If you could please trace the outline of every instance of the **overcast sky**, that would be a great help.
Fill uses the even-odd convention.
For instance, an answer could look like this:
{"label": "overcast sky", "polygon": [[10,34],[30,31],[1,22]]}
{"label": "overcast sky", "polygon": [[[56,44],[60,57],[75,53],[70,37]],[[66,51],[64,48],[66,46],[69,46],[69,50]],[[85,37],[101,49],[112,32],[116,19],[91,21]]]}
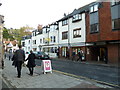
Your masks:
{"label": "overcast sky", "polygon": [[72,12],[75,8],[77,9],[96,0],[0,0],[0,3],[2,3],[2,6],[0,8],[0,15],[4,15],[5,16],[4,21],[5,19],[5,27],[10,28],[20,28],[20,27],[28,25],[29,26],[35,28],[37,28],[37,25],[40,24],[44,26],[52,23],[53,22],[54,22],[62,18],[64,14],[64,13],[68,13],[67,14]]}

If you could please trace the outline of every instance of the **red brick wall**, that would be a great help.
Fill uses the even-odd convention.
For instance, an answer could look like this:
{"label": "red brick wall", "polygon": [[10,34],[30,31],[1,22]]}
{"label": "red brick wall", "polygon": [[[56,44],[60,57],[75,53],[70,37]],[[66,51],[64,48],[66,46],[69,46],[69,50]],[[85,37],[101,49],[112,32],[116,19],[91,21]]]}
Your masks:
{"label": "red brick wall", "polygon": [[90,23],[89,18],[89,13],[87,13],[86,18],[86,28],[87,34],[86,32],[87,38],[87,42],[94,42],[99,41],[114,40],[120,40],[120,37],[117,35],[120,35],[120,30],[118,31],[112,31],[112,26],[111,13],[110,2],[103,2],[103,7],[98,10],[99,20],[99,33],[91,34],[90,33],[90,25],[89,21]]}
{"label": "red brick wall", "polygon": [[112,44],[108,45],[108,57],[109,63],[117,63],[118,61],[119,53],[120,47],[118,47],[118,44]]}

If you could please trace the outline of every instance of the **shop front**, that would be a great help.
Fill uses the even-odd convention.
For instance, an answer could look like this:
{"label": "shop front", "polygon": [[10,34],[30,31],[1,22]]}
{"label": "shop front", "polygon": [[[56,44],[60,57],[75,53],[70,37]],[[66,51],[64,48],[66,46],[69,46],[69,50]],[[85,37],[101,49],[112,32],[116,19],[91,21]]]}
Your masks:
{"label": "shop front", "polygon": [[85,53],[86,55],[86,50],[84,46],[80,47],[81,46],[77,47],[71,47],[71,60],[73,56],[72,55],[72,54],[75,50],[75,56],[76,56],[75,60],[79,59],[78,58],[78,52],[81,52],[82,57],[82,61],[85,61],[86,60],[85,55],[86,57]]}

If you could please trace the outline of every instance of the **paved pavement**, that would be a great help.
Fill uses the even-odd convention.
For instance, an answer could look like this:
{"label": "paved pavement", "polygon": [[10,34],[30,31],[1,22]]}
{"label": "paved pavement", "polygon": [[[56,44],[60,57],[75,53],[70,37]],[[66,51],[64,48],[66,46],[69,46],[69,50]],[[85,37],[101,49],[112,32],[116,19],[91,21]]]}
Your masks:
{"label": "paved pavement", "polygon": [[22,68],[22,76],[21,78],[17,78],[16,70],[17,69],[12,66],[12,61],[10,61],[7,59],[3,60],[5,61],[5,67],[3,71],[2,72],[2,76],[0,73],[0,78],[4,79],[2,80],[4,81],[8,84],[10,88],[112,88],[112,87],[105,85],[100,84],[92,81],[89,81],[82,79],[75,78],[70,76],[64,75],[58,72],[49,73],[45,74],[43,74],[40,66],[36,66],[35,69],[34,74],[33,76],[29,76],[28,73],[28,69],[25,67]]}

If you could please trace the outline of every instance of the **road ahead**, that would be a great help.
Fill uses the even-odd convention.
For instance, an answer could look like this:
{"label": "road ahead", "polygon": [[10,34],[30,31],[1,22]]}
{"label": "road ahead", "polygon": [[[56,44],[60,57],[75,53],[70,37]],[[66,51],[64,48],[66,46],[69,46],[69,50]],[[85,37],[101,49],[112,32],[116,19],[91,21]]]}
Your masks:
{"label": "road ahead", "polygon": [[[85,77],[96,80],[104,82],[111,84],[118,85],[118,68],[110,67],[99,65],[84,64],[84,63],[70,61],[68,60],[69,61],[61,60],[51,60],[52,62],[52,67],[55,71],[56,70],[72,74]],[[39,65],[41,64],[41,61],[40,60],[36,60],[36,64]]]}

